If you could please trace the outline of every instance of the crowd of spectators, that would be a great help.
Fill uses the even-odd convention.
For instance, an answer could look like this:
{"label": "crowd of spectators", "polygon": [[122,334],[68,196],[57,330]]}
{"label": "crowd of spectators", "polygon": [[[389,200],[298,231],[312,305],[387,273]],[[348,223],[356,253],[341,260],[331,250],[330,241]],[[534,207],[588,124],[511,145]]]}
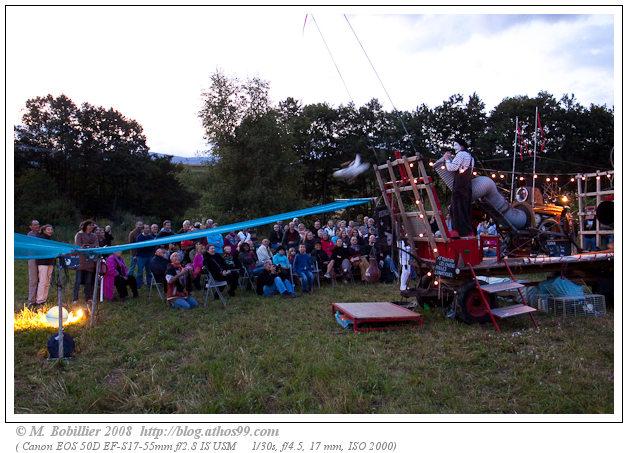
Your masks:
{"label": "crowd of spectators", "polygon": [[[164,238],[163,244],[136,248],[131,251],[128,267],[121,252],[113,253],[101,263],[104,299],[113,300],[115,291],[119,300],[126,300],[127,296],[137,297],[139,288],[151,284],[152,278],[164,286],[167,301],[174,308],[188,309],[199,305],[192,295],[194,290],[202,290],[202,275],[209,275],[215,282],[225,286],[230,296],[235,295],[241,278],[246,277],[258,295],[268,297],[277,294],[287,297],[297,297],[294,282],[299,283],[303,293],[313,291],[316,273],[331,281],[365,280],[365,273],[372,258],[378,263],[383,281],[391,282],[399,275],[391,254],[391,237],[379,234],[374,219],[365,216],[356,221],[329,219],[324,223],[317,218],[309,227],[297,218],[288,223],[278,222],[273,225],[268,237],[259,237],[256,231],[246,229],[222,234],[208,232],[199,239],[168,242],[167,238],[176,234],[212,229],[217,226],[211,218],[201,222],[184,221],[179,230],[175,231],[171,220],[164,220],[160,225],[137,221],[126,242],[139,243]],[[34,260],[29,265],[29,303],[41,304],[46,301],[54,260]],[[92,248],[112,245],[115,239],[110,225],[101,228],[93,220],[84,220],[74,238],[75,244],[82,248]],[[84,286],[84,299],[91,304],[97,257],[81,252],[76,272],[73,296],[74,303],[78,302],[80,289]],[[27,234],[50,239],[53,232],[51,225],[40,226],[34,219]]]}

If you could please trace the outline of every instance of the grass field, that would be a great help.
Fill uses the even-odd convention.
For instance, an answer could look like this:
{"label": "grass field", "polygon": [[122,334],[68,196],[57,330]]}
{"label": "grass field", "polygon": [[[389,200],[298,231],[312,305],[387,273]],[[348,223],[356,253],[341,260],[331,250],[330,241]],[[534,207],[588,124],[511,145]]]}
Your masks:
{"label": "grass field", "polygon": [[[29,327],[29,323],[15,330],[15,412],[20,413],[609,413],[613,411],[613,313],[604,318],[566,321],[540,316],[540,330],[532,329],[526,320],[503,321],[503,333],[497,334],[488,326],[469,326],[445,319],[436,309],[426,314],[425,328],[357,334],[342,332],[331,316],[330,303],[337,301],[367,301],[395,299],[396,289],[393,285],[327,287],[299,299],[260,298],[248,292],[231,299],[225,310],[216,303],[187,312],[170,310],[154,296],[149,304],[143,291],[137,301],[105,303],[99,311],[98,325],[91,329],[82,323],[66,328],[77,339],[78,356],[62,368],[46,360],[45,342],[54,328]],[[15,292],[16,322],[25,319],[22,309],[27,291],[26,262],[16,262]]]}

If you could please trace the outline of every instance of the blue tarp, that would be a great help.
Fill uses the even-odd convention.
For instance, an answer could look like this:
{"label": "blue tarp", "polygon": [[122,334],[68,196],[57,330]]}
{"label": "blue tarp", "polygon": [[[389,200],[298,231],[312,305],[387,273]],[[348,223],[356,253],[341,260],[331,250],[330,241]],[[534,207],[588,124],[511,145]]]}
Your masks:
{"label": "blue tarp", "polygon": [[370,202],[373,198],[357,198],[359,199],[338,200],[331,203],[246,221],[239,222],[210,229],[200,230],[189,233],[175,235],[143,242],[106,247],[86,249],[78,249],[75,245],[32,237],[17,233],[14,234],[14,259],[34,259],[53,258],[69,253],[76,252],[105,255],[118,251],[125,251],[140,248],[154,246],[187,240],[191,240],[218,234],[266,225],[280,221],[291,220],[296,217],[300,218],[311,215],[336,211]]}

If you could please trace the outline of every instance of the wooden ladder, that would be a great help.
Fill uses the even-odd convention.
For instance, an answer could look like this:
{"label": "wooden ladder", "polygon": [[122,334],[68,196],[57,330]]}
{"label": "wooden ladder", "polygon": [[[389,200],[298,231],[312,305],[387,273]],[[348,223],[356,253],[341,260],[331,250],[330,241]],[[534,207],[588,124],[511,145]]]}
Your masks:
{"label": "wooden ladder", "polygon": [[[423,161],[420,155],[407,157],[396,151],[394,161],[387,160],[386,164],[373,166],[384,201],[389,212],[398,238],[406,238],[412,249],[412,253],[417,257],[416,242],[427,242],[435,259],[438,255],[437,243],[449,243],[448,230],[443,217],[441,207],[432,178],[428,175]],[[413,198],[413,207],[416,206],[416,211],[405,208],[401,193],[411,191]],[[417,233],[412,224],[412,218],[416,218],[423,227],[424,233]],[[436,221],[440,234],[439,238],[432,232],[431,223],[432,219]],[[429,201],[431,210],[425,210],[424,195]],[[403,225],[403,234],[399,227]],[[414,168],[418,173],[415,177]],[[381,175],[385,169],[385,175]]]}

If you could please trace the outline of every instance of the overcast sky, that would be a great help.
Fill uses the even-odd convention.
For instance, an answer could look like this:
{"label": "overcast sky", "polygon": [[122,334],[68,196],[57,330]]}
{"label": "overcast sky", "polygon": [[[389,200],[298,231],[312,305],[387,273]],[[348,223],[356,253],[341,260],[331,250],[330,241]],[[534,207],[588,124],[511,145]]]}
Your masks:
{"label": "overcast sky", "polygon": [[[11,8],[7,11],[7,117],[19,123],[25,101],[32,96],[64,93],[78,103],[85,102],[115,108],[142,124],[152,151],[191,157],[206,147],[198,114],[202,90],[208,86],[210,74],[218,68],[235,77],[259,76],[269,81],[274,103],[290,95],[305,103],[326,102],[336,106],[350,100],[311,17],[303,27],[307,8],[167,8],[115,7]],[[434,107],[453,93],[478,93],[490,109],[506,96],[535,94],[542,89],[557,95],[572,93],[585,105],[592,103],[614,105],[613,15],[453,14],[460,11],[450,9],[451,14],[376,14],[354,8],[348,16],[398,109],[412,109],[423,102]],[[359,105],[377,96],[387,110],[392,108],[339,9],[313,10],[315,18],[339,66],[353,100]]]}

